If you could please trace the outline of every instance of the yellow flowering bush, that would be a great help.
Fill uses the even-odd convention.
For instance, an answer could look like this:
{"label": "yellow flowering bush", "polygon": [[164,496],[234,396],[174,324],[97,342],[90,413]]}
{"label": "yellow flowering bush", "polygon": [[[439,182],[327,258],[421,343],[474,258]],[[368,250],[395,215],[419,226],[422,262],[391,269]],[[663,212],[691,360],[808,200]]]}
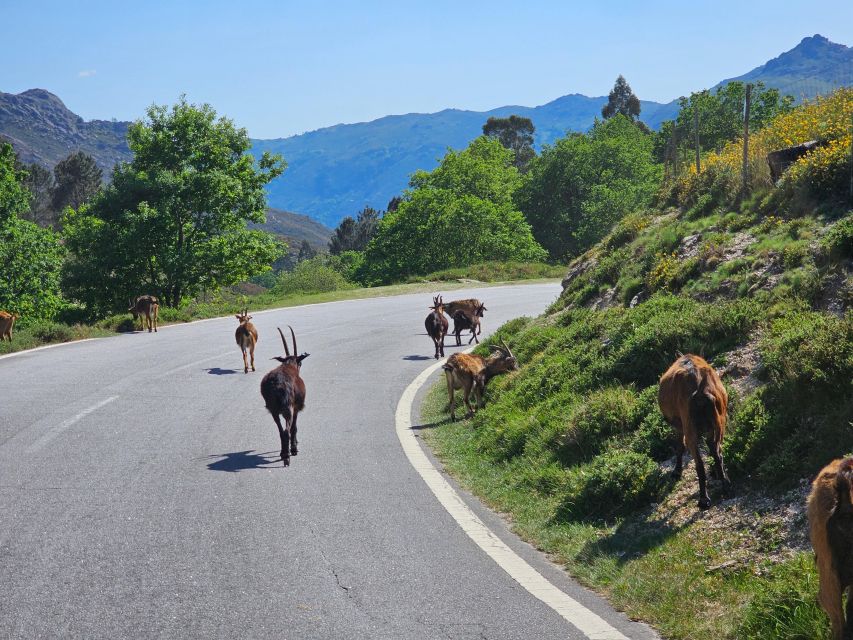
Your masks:
{"label": "yellow flowering bush", "polygon": [[[824,145],[807,154],[792,165],[783,177],[783,186],[787,189],[803,187],[820,194],[836,190],[845,183],[845,175],[849,181],[851,138],[851,120],[853,116],[853,88],[841,88],[826,97],[819,97],[775,118],[767,127],[751,135],[748,159],[750,188],[772,187],[766,156],[769,152],[813,140],[820,140]],[[697,173],[694,165],[676,180],[673,191],[681,205],[693,203],[702,193],[710,193],[719,201],[732,200],[740,190],[743,155],[742,139],[727,144],[719,153],[712,153],[703,158],[701,172]]]}

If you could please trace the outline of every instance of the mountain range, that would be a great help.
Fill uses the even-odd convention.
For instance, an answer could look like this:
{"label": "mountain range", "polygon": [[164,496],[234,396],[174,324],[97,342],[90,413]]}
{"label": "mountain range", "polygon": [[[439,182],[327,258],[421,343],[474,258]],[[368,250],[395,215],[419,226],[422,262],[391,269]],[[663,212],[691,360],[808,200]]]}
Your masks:
{"label": "mountain range", "polygon": [[[410,174],[417,169],[432,170],[448,148],[461,149],[479,134],[486,119],[514,114],[530,118],[536,127],[535,143],[538,149],[571,131],[584,131],[591,127],[608,98],[569,94],[537,107],[510,105],[483,112],[449,109],[429,114],[390,115],[370,122],[337,125],[281,139],[252,139],[252,152],[258,156],[265,151],[283,154],[289,165],[286,172],[268,186],[270,207],[301,212],[332,227],[345,215],[354,215],[366,205],[383,210],[390,199],[406,188]],[[95,120],[86,122],[66,108],[58,97],[42,89],[32,89],[16,95],[0,92],[0,137],[8,137],[22,160],[51,166],[72,151],[80,149],[94,156],[99,165],[108,172],[116,162],[131,158],[124,138],[129,122]],[[716,87],[735,80],[764,83],[800,100],[853,84],[853,49],[817,35],[803,39],[796,47],[738,77],[722,80]],[[641,101],[641,119],[653,129],[678,114],[677,100],[667,103]]]}

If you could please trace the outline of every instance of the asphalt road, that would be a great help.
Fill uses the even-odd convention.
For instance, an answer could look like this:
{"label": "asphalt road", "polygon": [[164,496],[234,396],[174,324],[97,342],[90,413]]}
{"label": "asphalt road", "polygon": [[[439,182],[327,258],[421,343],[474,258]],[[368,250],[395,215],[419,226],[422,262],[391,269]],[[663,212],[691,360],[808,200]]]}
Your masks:
{"label": "asphalt road", "polygon": [[[316,305],[255,314],[258,372],[245,375],[233,336],[237,320],[226,318],[164,328],[157,334],[136,333],[0,358],[0,638],[584,638],[582,634],[520,586],[470,540],[437,501],[404,456],[394,428],[394,412],[402,391],[432,360],[433,347],[423,328],[429,294]],[[312,353],[301,369],[307,388],[307,405],[299,420],[299,454],[286,469],[277,458],[280,439],[258,391],[261,378],[283,349],[275,327],[294,326],[300,350]],[[468,496],[466,501],[502,539],[554,583],[631,638],[653,638],[647,628],[632,623],[593,594],[578,587],[538,553],[508,533],[503,522]],[[453,292],[452,298],[476,296],[487,302],[483,336],[513,316],[539,314],[559,293],[554,283]]]}

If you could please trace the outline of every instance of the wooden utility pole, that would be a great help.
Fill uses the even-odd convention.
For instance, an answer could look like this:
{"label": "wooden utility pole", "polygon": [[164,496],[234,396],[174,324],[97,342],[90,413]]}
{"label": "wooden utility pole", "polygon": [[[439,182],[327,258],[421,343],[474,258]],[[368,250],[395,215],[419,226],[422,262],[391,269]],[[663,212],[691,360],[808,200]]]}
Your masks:
{"label": "wooden utility pole", "polygon": [[694,107],[694,120],[695,142],[695,157],[696,171],[698,175],[701,169],[700,160],[699,126],[699,118],[698,105]]}
{"label": "wooden utility pole", "polygon": [[742,185],[742,195],[745,196],[748,190],[748,180],[749,176],[748,165],[749,129],[749,123],[751,100],[751,95],[752,85],[747,83],[746,88],[744,115],[744,129],[743,152]]}
{"label": "wooden utility pole", "polygon": [[673,154],[673,172],[676,177],[678,176],[678,140],[677,135],[678,131],[677,127],[677,123],[674,123],[672,136]]}

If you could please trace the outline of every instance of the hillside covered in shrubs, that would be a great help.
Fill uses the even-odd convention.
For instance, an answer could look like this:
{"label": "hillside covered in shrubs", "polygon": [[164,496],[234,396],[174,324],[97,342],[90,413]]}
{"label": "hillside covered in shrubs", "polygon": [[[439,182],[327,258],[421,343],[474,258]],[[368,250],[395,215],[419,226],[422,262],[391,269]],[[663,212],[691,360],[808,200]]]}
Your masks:
{"label": "hillside covered in shrubs", "polygon": [[[827,638],[827,621],[816,602],[817,578],[806,541],[803,503],[810,478],[830,460],[853,451],[853,196],[850,192],[853,91],[843,90],[776,116],[751,141],[749,185],[742,195],[740,141],[703,155],[701,172],[692,167],[661,182],[655,206],[635,209],[616,223],[604,238],[571,262],[561,296],[542,317],[512,320],[498,332],[518,356],[521,370],[491,382],[486,407],[467,422],[442,424],[428,436],[450,469],[500,510],[510,513],[517,530],[562,560],[577,577],[607,592],[617,605],[659,627],[667,638]],[[729,421],[723,451],[737,495],[725,500],[716,481],[711,481],[712,508],[704,513],[695,508],[696,478],[689,463],[683,481],[671,480],[673,434],[657,409],[657,380],[679,353],[700,353],[720,371],[730,395]],[[771,183],[765,157],[770,150],[814,139],[823,145],[791,166],[778,184]],[[441,384],[426,404],[426,417],[440,423],[445,417],[446,392]]]}

